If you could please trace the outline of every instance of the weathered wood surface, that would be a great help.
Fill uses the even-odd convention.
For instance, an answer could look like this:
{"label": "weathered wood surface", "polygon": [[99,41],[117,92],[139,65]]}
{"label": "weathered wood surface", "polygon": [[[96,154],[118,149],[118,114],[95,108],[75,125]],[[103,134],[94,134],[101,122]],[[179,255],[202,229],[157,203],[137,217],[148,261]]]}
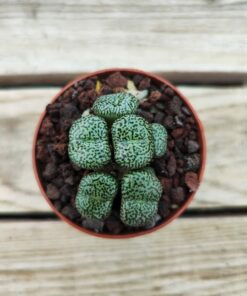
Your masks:
{"label": "weathered wood surface", "polygon": [[201,80],[209,81],[247,80],[247,1],[217,0],[213,1],[197,0],[184,1],[178,0],[163,1],[159,0],[150,1],[120,0],[82,0],[72,1],[58,0],[54,1],[46,0],[31,1],[27,0],[14,1],[1,1],[0,10],[0,37],[2,41],[0,49],[0,83],[5,84],[26,83],[28,79],[32,81],[44,81],[48,82],[60,80],[73,74],[106,67],[127,66],[165,73],[174,80],[194,81]]}
{"label": "weathered wood surface", "polygon": [[[246,97],[247,87],[181,87],[182,92],[189,97],[192,103],[196,108],[206,128],[208,154],[206,178],[191,207],[199,208],[215,208],[247,206],[247,191],[246,187],[247,165],[247,152],[245,148],[247,144],[247,127],[245,123],[247,116],[247,101]],[[42,212],[50,210],[38,191],[37,185],[34,179],[31,164],[31,147],[32,137],[40,112],[50,100],[52,96],[58,92],[58,88],[26,88],[20,89],[0,90],[0,157],[1,161],[0,170],[0,213]]]}
{"label": "weathered wood surface", "polygon": [[72,295],[101,296],[124,296],[128,295],[147,296],[171,295],[196,296],[230,296],[234,295],[245,296],[247,288],[247,261],[246,250],[247,240],[247,217],[238,218],[182,219],[175,222],[165,229],[156,232],[147,236],[128,240],[103,240],[80,233],[61,222],[42,222],[38,223],[16,222],[1,223],[0,228],[0,295],[17,296],[36,296],[40,295],[53,296]]}
{"label": "weathered wood surface", "polygon": [[[91,296],[188,296],[245,296],[247,289],[247,216],[229,216],[179,219],[166,228],[146,236],[128,240],[101,240],[79,232],[59,221],[26,220],[28,213],[41,213],[50,212],[49,207],[41,196],[34,178],[31,165],[31,145],[34,129],[41,111],[59,89],[53,86],[63,84],[79,73],[110,67],[133,67],[159,73],[176,82],[189,82],[201,84],[208,82],[233,83],[247,81],[247,1],[221,0],[208,1],[202,0],[152,0],[135,1],[115,0],[20,0],[0,1],[0,86],[10,86],[10,89],[0,89],[0,274],[0,296],[40,296],[82,295]],[[205,180],[190,209],[242,209],[242,215],[247,208],[247,189],[246,185],[247,169],[247,98],[247,86],[224,87],[180,86],[181,90],[188,96],[198,112],[206,128],[208,156]],[[4,220],[10,213],[21,214],[22,220]],[[50,87],[15,88],[17,85],[54,85]]]}

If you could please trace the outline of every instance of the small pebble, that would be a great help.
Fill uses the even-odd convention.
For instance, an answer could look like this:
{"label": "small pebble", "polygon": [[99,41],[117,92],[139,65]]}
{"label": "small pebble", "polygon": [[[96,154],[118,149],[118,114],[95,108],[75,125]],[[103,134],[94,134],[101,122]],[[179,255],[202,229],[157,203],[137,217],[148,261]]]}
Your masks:
{"label": "small pebble", "polygon": [[173,210],[177,210],[179,206],[180,205],[175,204],[171,204],[170,208]]}
{"label": "small pebble", "polygon": [[74,185],[75,183],[75,179],[73,175],[68,176],[65,180],[65,183],[70,185]]}
{"label": "small pebble", "polygon": [[200,155],[197,153],[187,156],[184,157],[185,161],[185,169],[188,170],[195,171],[199,169],[200,165]]}
{"label": "small pebble", "polygon": [[79,82],[78,81],[74,84],[74,88],[76,88],[76,90],[79,86]]}
{"label": "small pebble", "polygon": [[169,106],[170,110],[172,113],[180,116],[181,114],[181,107],[182,103],[181,99],[177,96],[174,96],[172,100],[170,101]]}
{"label": "small pebble", "polygon": [[65,102],[69,102],[72,98],[72,94],[73,94],[75,90],[74,88],[70,88],[66,90],[62,96],[63,102],[63,103]]}
{"label": "small pebble", "polygon": [[67,103],[69,104],[65,104],[60,110],[60,116],[63,122],[66,119],[72,120],[71,119],[75,120],[79,118],[81,114],[78,108],[72,103]]}
{"label": "small pebble", "polygon": [[67,153],[67,144],[59,143],[58,144],[54,144],[53,147],[53,151],[54,151],[60,155],[61,156],[65,156]]}
{"label": "small pebble", "polygon": [[71,96],[72,100],[75,100],[76,99],[78,95],[78,91],[76,90],[74,90]]}
{"label": "small pebble", "polygon": [[177,126],[182,127],[184,126],[184,124],[180,118],[178,117],[180,116],[175,116],[175,122]]}
{"label": "small pebble", "polygon": [[172,139],[168,141],[168,147],[170,150],[174,148],[175,143],[173,139]]}
{"label": "small pebble", "polygon": [[75,171],[80,171],[82,169],[80,167],[75,164],[72,163],[72,166]]}
{"label": "small pebble", "polygon": [[194,118],[190,116],[191,117],[188,117],[185,119],[186,123],[189,123],[193,125],[195,124],[195,119]]}
{"label": "small pebble", "polygon": [[62,177],[58,176],[58,177],[52,180],[52,182],[55,186],[60,187],[62,187],[64,183],[64,181]]}
{"label": "small pebble", "polygon": [[66,184],[64,185],[60,188],[60,190],[61,194],[67,196],[69,196],[70,197],[72,193],[71,188],[71,186],[67,184]]}
{"label": "small pebble", "polygon": [[46,148],[44,147],[46,146],[41,145],[37,145],[36,148],[36,155],[37,159],[43,162],[44,162],[48,159],[49,155],[49,154]]}
{"label": "small pebble", "polygon": [[163,124],[164,124],[166,128],[171,129],[173,128],[175,124],[174,121],[173,116],[169,115],[167,116],[166,116],[163,122]]}
{"label": "small pebble", "polygon": [[137,114],[141,116],[146,119],[150,124],[151,122],[152,124],[153,120],[154,117],[152,113],[145,111],[141,109],[138,109],[137,112]]}
{"label": "small pebble", "polygon": [[105,85],[101,88],[100,93],[100,95],[105,95],[113,93],[112,89],[108,86],[106,85]]}
{"label": "small pebble", "polygon": [[87,79],[84,83],[83,88],[84,90],[95,89],[95,82],[93,80],[89,79]]}
{"label": "small pebble", "polygon": [[117,87],[113,88],[113,93],[125,92],[126,89],[123,87]]}
{"label": "small pebble", "polygon": [[62,214],[72,220],[74,220],[80,217],[81,216],[75,208],[71,205],[68,205],[64,207],[61,212]]}
{"label": "small pebble", "polygon": [[61,202],[64,204],[66,204],[70,202],[70,196],[62,195],[61,198]]}
{"label": "small pebble", "polygon": [[57,167],[55,163],[53,162],[49,162],[45,167],[45,168],[42,175],[43,175],[43,176],[46,180],[50,180],[54,178],[57,174]]}
{"label": "small pebble", "polygon": [[55,208],[59,211],[61,211],[62,207],[62,204],[60,200],[56,200],[56,202],[55,200],[53,204]]}
{"label": "small pebble", "polygon": [[143,90],[149,88],[150,86],[150,82],[151,82],[150,78],[146,77],[147,78],[142,79],[139,84],[138,88],[139,90]]}
{"label": "small pebble", "polygon": [[54,134],[54,126],[51,120],[47,117],[46,116],[42,122],[39,132],[43,135],[50,136]]}
{"label": "small pebble", "polygon": [[60,193],[58,189],[55,185],[50,183],[50,184],[47,185],[46,192],[48,196],[51,200],[54,200],[59,199],[60,195]]}
{"label": "small pebble", "polygon": [[106,83],[112,88],[121,87],[126,87],[128,81],[120,72],[116,72],[112,74],[106,79]]}
{"label": "small pebble", "polygon": [[159,203],[158,212],[163,219],[168,217],[170,213],[169,204],[168,204],[163,200],[162,199]]}
{"label": "small pebble", "polygon": [[184,132],[184,128],[176,128],[178,129],[174,129],[171,134],[173,138],[177,139],[178,138],[182,136]]}
{"label": "small pebble", "polygon": [[181,158],[183,158],[184,154],[185,153],[182,153],[178,146],[178,142],[177,140],[176,143],[177,146],[175,146],[175,153],[176,157]]}
{"label": "small pebble", "polygon": [[190,116],[191,114],[190,110],[185,106],[182,106],[181,111],[182,109],[182,111],[185,115]]}
{"label": "small pebble", "polygon": [[50,118],[53,123],[57,123],[59,121],[60,113],[61,103],[55,103],[53,104],[48,104],[46,108],[47,113],[48,113]]}
{"label": "small pebble", "polygon": [[153,105],[150,109],[150,111],[152,114],[156,114],[158,111],[158,109],[154,106]]}
{"label": "small pebble", "polygon": [[189,140],[188,143],[188,153],[193,153],[198,151],[200,147],[199,143],[193,140]]}
{"label": "small pebble", "polygon": [[175,93],[174,93],[173,89],[169,88],[171,87],[166,87],[165,91],[163,92],[171,98],[173,97]]}
{"label": "small pebble", "polygon": [[175,159],[174,155],[171,155],[169,158],[167,165],[167,167],[168,173],[170,177],[174,176],[174,175],[176,171],[176,157]]}
{"label": "small pebble", "polygon": [[190,171],[185,174],[185,183],[190,190],[192,192],[196,191],[199,185],[198,175],[195,173]]}
{"label": "small pebble", "polygon": [[154,167],[157,174],[168,176],[166,175],[168,174],[167,169],[166,162],[164,158],[158,158],[160,159],[155,159],[154,162]]}
{"label": "small pebble", "polygon": [[184,166],[184,160],[182,159],[177,159],[177,166],[181,168],[182,167]]}
{"label": "small pebble", "polygon": [[165,109],[165,105],[163,103],[159,102],[155,104],[155,107],[158,109],[163,111]]}
{"label": "small pebble", "polygon": [[83,222],[82,220],[82,226],[88,229],[93,230],[96,232],[102,232],[104,226],[104,222],[102,221],[98,221],[100,220],[86,218]]}
{"label": "small pebble", "polygon": [[170,201],[170,196],[169,196],[164,193],[162,196],[162,200],[165,202],[166,202],[167,205],[169,205],[171,200]]}
{"label": "small pebble", "polygon": [[142,103],[139,105],[142,109],[149,110],[151,107],[152,106],[150,102],[146,101],[142,101],[144,102],[140,102]]}
{"label": "small pebble", "polygon": [[161,124],[163,123],[164,117],[164,113],[159,111],[160,112],[157,112],[154,118],[154,122]]}
{"label": "small pebble", "polygon": [[189,135],[189,139],[194,140],[198,139],[197,138],[197,133],[193,130],[191,131],[190,131]]}
{"label": "small pebble", "polygon": [[114,234],[118,234],[123,230],[124,226],[122,222],[120,222],[122,221],[113,216],[110,216],[110,217],[106,219],[105,224],[105,226],[109,232]]}
{"label": "small pebble", "polygon": [[176,204],[180,204],[184,201],[185,197],[185,193],[183,187],[182,187],[178,186],[180,187],[175,188],[174,187],[171,191],[172,202]]}
{"label": "small pebble", "polygon": [[161,92],[157,91],[152,91],[150,94],[149,98],[150,102],[155,103],[160,100],[161,96],[162,96]]}
{"label": "small pebble", "polygon": [[134,83],[136,87],[138,86],[140,82],[143,78],[144,77],[138,74],[136,75],[134,75],[133,80]]}
{"label": "small pebble", "polygon": [[173,177],[173,187],[177,188],[179,186],[180,182],[179,174],[177,173],[177,169],[176,167],[176,172],[174,176]]}
{"label": "small pebble", "polygon": [[172,186],[172,179],[164,177],[160,179],[160,181],[162,185],[164,193],[169,194]]}
{"label": "small pebble", "polygon": [[154,218],[149,223],[144,226],[144,229],[148,230],[151,229],[157,225],[157,223],[163,218],[158,214],[156,214]]}

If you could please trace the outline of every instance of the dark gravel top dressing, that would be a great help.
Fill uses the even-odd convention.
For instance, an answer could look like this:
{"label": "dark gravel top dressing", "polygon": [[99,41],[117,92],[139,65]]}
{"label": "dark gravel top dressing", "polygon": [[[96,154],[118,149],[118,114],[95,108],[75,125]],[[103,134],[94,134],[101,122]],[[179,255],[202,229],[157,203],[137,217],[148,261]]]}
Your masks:
{"label": "dark gravel top dressing", "polygon": [[[46,107],[46,114],[41,124],[37,139],[36,152],[37,165],[40,178],[47,195],[57,210],[76,224],[83,227],[97,232],[111,234],[126,234],[153,228],[163,222],[182,206],[192,191],[196,190],[199,184],[198,175],[201,163],[200,154],[200,148],[198,136],[198,127],[195,120],[188,107],[184,104],[182,99],[168,86],[164,84],[157,84],[149,78],[139,75],[132,76],[116,72],[109,75],[102,75],[77,82],[63,93],[56,101]],[[72,164],[68,157],[68,135],[70,127],[74,120],[78,119],[84,111],[92,107],[94,101],[99,96],[123,91],[126,87],[128,80],[132,80],[138,90],[148,90],[147,100],[139,104],[138,114],[151,123],[159,123],[165,126],[168,132],[168,144],[165,156],[155,159],[151,164],[163,187],[163,193],[159,203],[158,213],[152,223],[143,227],[136,228],[125,226],[120,220],[119,215],[121,198],[120,193],[115,198],[111,215],[103,222],[81,218],[74,205],[75,198],[81,178],[90,171],[81,169]],[[103,170],[119,178],[124,174],[113,162]]]}

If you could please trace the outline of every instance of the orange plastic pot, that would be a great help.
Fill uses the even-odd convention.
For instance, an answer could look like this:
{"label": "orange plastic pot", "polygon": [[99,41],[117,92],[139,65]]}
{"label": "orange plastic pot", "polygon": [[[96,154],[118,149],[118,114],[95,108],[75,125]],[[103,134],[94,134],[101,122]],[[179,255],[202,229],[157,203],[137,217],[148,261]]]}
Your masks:
{"label": "orange plastic pot", "polygon": [[[145,235],[158,230],[164,227],[170,223],[175,219],[181,215],[187,208],[195,196],[196,192],[192,192],[186,199],[183,205],[174,212],[166,219],[160,224],[150,229],[128,234],[121,234],[115,235],[99,233],[94,232],[76,224],[59,212],[54,206],[48,197],[46,193],[38,170],[36,158],[36,145],[38,137],[40,127],[44,117],[45,117],[46,111],[44,111],[41,115],[34,134],[32,152],[32,158],[33,168],[34,174],[38,184],[41,193],[53,211],[59,218],[75,228],[83,232],[97,237],[106,238],[118,239],[129,238]],[[204,129],[202,124],[199,118],[197,113],[187,98],[173,85],[165,79],[156,75],[139,70],[126,68],[112,68],[89,73],[91,74],[84,75],[77,78],[73,81],[67,84],[51,101],[52,102],[56,101],[61,94],[78,81],[92,77],[97,75],[98,77],[108,75],[114,72],[119,71],[125,74],[129,74],[133,75],[137,74],[142,75],[149,78],[153,81],[158,85],[166,84],[175,91],[185,104],[191,112],[195,120],[198,127],[198,134],[200,146],[201,165],[198,174],[200,184],[202,181],[205,169],[206,159],[206,145]]]}

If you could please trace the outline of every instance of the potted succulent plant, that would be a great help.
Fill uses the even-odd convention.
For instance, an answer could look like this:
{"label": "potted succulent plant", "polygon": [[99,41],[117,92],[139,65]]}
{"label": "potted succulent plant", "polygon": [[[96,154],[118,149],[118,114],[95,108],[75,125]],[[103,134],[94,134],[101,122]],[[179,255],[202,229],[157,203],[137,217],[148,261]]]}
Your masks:
{"label": "potted succulent plant", "polygon": [[102,237],[120,238],[137,236],[153,231],[165,225],[181,214],[192,199],[202,178],[205,164],[205,141],[203,129],[197,115],[187,100],[166,80],[141,71],[128,69],[111,69],[96,72],[79,78],[66,86],[47,107],[42,115],[35,134],[33,148],[33,162],[35,175],[42,193],[57,215],[64,220],[82,231]]}

